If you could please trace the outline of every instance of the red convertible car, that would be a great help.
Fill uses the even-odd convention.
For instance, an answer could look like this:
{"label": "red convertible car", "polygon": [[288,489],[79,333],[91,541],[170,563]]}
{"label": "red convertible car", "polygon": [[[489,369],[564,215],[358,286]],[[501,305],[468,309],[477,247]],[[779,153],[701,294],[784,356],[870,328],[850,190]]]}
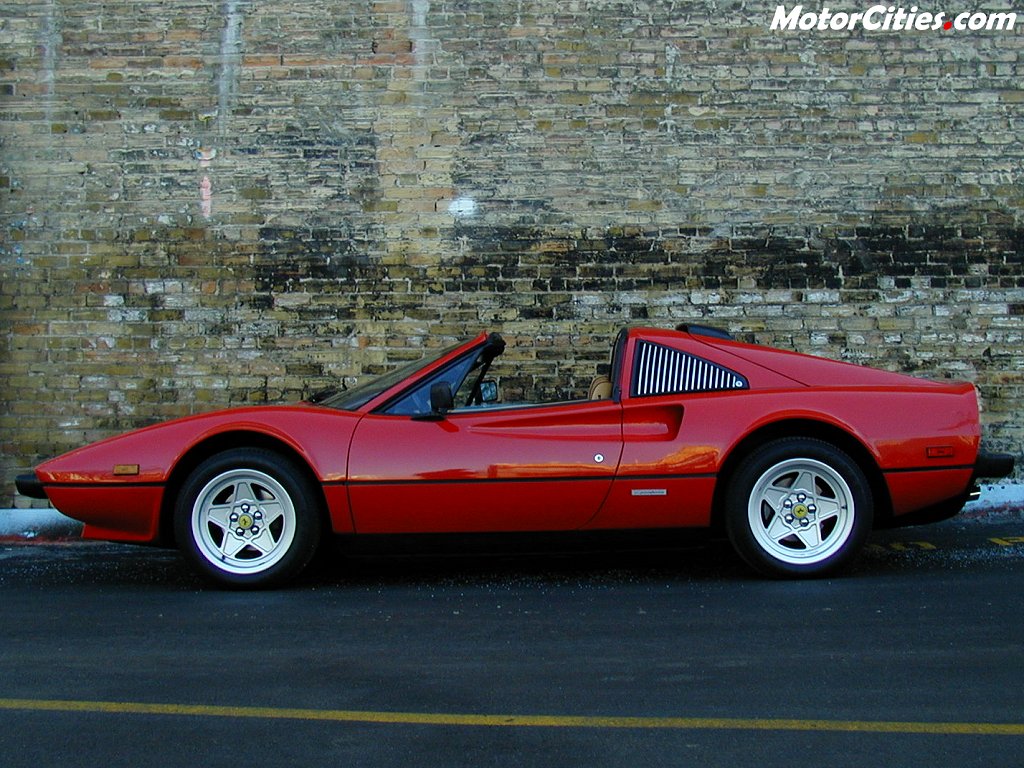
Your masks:
{"label": "red convertible car", "polygon": [[59,511],[84,523],[84,537],[143,543],[176,543],[201,572],[225,585],[255,587],[280,584],[301,572],[328,533],[361,536],[396,533],[525,532],[721,527],[738,552],[754,569],[776,576],[821,576],[850,563],[873,527],[913,524],[949,518],[976,492],[975,480],[1009,475],[1014,461],[1007,455],[980,453],[979,407],[975,389],[968,383],[940,383],[740,342],[715,329],[684,325],[675,331],[634,328],[620,332],[587,397],[563,402],[519,402],[523,379],[514,361],[502,365],[505,342],[498,333],[484,334],[352,389],[323,392],[300,404],[241,408],[180,419],[105,440],[48,461],[16,480],[21,494],[50,500]]}

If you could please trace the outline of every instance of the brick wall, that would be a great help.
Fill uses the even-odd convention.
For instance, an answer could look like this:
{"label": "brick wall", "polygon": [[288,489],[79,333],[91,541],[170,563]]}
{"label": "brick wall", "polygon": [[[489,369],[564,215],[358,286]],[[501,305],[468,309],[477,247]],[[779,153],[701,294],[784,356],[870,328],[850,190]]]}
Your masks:
{"label": "brick wall", "polygon": [[562,396],[582,387],[620,325],[700,320],[728,327],[757,341],[927,376],[969,378],[982,389],[989,445],[1019,454],[1024,431],[1023,15],[1013,31],[770,31],[773,3],[390,0],[366,2],[0,0],[0,392],[0,506],[13,504],[10,478],[48,456],[130,427],[226,405],[294,398],[337,380],[372,373],[485,326],[537,347],[519,351],[522,369],[542,394]]}

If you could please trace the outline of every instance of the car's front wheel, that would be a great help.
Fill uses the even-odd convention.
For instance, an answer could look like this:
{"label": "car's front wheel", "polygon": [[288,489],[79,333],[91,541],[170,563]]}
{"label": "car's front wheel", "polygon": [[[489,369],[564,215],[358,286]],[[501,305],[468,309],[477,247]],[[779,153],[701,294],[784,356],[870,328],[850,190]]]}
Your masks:
{"label": "car's front wheel", "polygon": [[320,504],[312,484],[292,461],[274,452],[255,448],[241,448],[216,454],[199,465],[186,480],[178,497],[175,513],[175,533],[181,550],[202,574],[226,586],[257,588],[276,586],[296,576],[311,560],[318,546],[321,534]]}
{"label": "car's front wheel", "polygon": [[864,544],[872,526],[873,504],[870,486],[862,470],[848,455],[829,443],[809,438],[787,438],[768,443],[755,450],[740,466],[732,478],[726,496],[726,526],[731,541],[743,559],[760,572],[773,576],[812,577],[829,574],[849,564]]}

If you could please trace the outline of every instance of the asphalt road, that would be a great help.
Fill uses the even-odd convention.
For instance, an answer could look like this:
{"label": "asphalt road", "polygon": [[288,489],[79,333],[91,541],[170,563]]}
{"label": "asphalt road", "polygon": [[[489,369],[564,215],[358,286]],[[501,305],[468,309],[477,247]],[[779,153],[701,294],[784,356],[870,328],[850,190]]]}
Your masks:
{"label": "asphalt road", "polygon": [[384,766],[890,766],[1024,766],[1024,521],[956,523],[878,534],[852,574],[811,583],[770,581],[753,578],[722,543],[656,538],[623,552],[547,543],[544,553],[489,554],[479,545],[467,552],[462,541],[412,556],[396,543],[379,552],[357,552],[344,566],[327,564],[291,590],[238,594],[205,588],[173,552],[96,544],[0,545],[0,765],[5,766]]}

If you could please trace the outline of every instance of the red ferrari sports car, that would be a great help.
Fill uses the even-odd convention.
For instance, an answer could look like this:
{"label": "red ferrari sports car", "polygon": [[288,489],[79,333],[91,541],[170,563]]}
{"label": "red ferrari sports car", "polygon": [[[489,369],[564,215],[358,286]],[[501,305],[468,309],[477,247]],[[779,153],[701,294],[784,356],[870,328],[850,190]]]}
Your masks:
{"label": "red ferrari sports car", "polygon": [[563,402],[519,402],[516,365],[502,369],[505,342],[498,333],[483,334],[352,389],[323,392],[299,404],[242,408],[189,417],[114,437],[49,460],[16,481],[23,495],[49,499],[58,510],[84,523],[84,537],[144,543],[176,543],[202,573],[227,586],[260,587],[279,584],[299,574],[327,534],[367,535],[401,533],[524,532],[722,527],[743,559],[763,573],[781,576],[821,576],[849,564],[874,526],[913,524],[949,518],[976,492],[975,480],[1009,475],[1015,462],[1007,455],[980,453],[979,407],[975,389],[968,383],[940,383],[740,342],[715,329],[686,325],[675,331],[635,328],[620,331],[587,396]]}

